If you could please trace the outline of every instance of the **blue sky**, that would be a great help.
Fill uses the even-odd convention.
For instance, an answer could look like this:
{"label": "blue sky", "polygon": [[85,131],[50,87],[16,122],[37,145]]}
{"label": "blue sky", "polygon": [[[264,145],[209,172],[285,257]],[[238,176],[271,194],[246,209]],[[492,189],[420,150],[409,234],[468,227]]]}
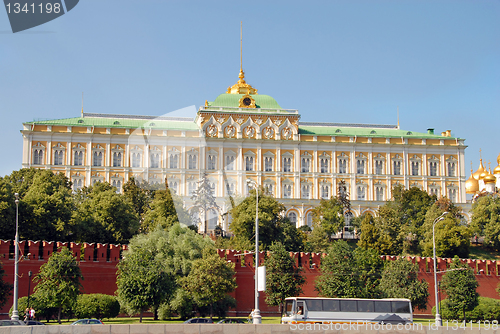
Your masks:
{"label": "blue sky", "polygon": [[262,93],[273,96],[283,108],[298,109],[303,121],[396,124],[399,106],[401,128],[418,132],[434,127],[437,133],[450,129],[455,137],[466,138],[466,177],[470,176],[470,160],[478,168],[480,147],[484,158],[494,169],[499,152],[500,98],[500,1],[375,1],[239,1],[82,0],[72,11],[46,24],[15,34],[11,32],[6,12],[0,10],[0,75],[1,151],[0,177],[20,168],[22,159],[22,123],[40,118],[49,119],[75,117],[80,114],[82,91],[85,112],[151,115],[160,115],[193,105],[197,108],[207,100],[212,101],[236,82],[240,64],[240,21],[243,21],[243,65],[247,81]]}

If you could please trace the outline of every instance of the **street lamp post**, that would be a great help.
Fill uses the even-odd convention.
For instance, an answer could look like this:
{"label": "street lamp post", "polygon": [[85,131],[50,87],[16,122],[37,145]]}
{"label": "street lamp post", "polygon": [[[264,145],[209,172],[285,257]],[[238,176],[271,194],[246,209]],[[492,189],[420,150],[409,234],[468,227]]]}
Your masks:
{"label": "street lamp post", "polygon": [[19,241],[18,228],[18,214],[19,194],[15,192],[16,216],[16,223],[15,246],[15,256],[14,279],[14,283],[13,306],[13,310],[11,318],[11,320],[19,320],[18,311],[18,245]]}
{"label": "street lamp post", "polygon": [[253,324],[261,324],[261,316],[259,308],[259,302],[258,279],[259,255],[259,235],[258,212],[258,186],[256,182],[250,180],[246,180],[248,184],[253,184],[256,191],[256,209],[255,232],[255,307],[253,313]]}
{"label": "street lamp post", "polygon": [[32,272],[31,269],[28,273],[29,280],[28,291],[28,295],[27,306],[29,309],[30,305],[30,288],[31,282]]}
{"label": "street lamp post", "polygon": [[438,289],[437,276],[436,252],[435,239],[435,227],[436,223],[444,219],[444,216],[448,214],[448,212],[444,212],[438,217],[434,220],[433,225],[433,251],[434,273],[434,280],[435,294],[436,310],[435,321],[437,326],[442,326],[442,320],[439,311]]}

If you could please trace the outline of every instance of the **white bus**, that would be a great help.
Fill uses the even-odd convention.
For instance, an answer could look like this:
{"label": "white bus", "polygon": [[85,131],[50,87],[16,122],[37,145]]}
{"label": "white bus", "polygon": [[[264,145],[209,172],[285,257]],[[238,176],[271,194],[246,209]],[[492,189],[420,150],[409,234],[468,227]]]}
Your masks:
{"label": "white bus", "polygon": [[403,324],[412,323],[413,319],[411,303],[410,299],[370,299],[348,298],[295,297],[290,297],[285,299],[285,305],[283,309],[281,323],[286,324],[313,323],[318,324],[343,323],[380,323]]}

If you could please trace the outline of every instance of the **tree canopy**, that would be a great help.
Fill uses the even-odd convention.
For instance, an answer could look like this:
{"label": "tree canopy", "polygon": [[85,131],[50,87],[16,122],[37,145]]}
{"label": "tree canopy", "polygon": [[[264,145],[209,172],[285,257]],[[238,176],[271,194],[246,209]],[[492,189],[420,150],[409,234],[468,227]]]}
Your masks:
{"label": "tree canopy", "polygon": [[46,307],[54,307],[58,309],[58,322],[61,323],[61,313],[63,309],[71,309],[76,302],[79,293],[82,286],[80,281],[84,279],[79,266],[71,251],[67,248],[63,246],[59,252],[53,252],[46,263],[41,266],[39,273],[33,278],[37,284],[34,289],[34,296],[39,302],[44,303]]}
{"label": "tree canopy", "polygon": [[379,287],[382,292],[383,297],[388,298],[406,298],[411,300],[413,309],[426,310],[429,295],[428,288],[428,284],[425,280],[419,281],[418,278],[418,266],[409,261],[405,258],[399,258],[396,260],[387,262],[383,271]]}
{"label": "tree canopy", "polygon": [[471,226],[476,234],[480,236],[484,236],[484,244],[497,251],[500,251],[500,198],[497,196],[482,196],[477,199],[477,201],[473,203],[472,208]]}
{"label": "tree canopy", "polygon": [[266,267],[266,304],[273,306],[280,306],[280,311],[286,297],[298,296],[302,291],[302,286],[305,282],[305,278],[301,275],[302,269],[295,266],[295,263],[290,254],[286,249],[284,245],[279,242],[275,242],[270,247],[270,254],[265,260],[264,264]]}

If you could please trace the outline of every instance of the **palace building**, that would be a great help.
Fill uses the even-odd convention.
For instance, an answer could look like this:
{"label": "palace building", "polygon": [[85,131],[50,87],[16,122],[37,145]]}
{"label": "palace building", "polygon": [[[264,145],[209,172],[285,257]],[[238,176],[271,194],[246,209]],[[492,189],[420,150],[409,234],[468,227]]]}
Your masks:
{"label": "palace building", "polygon": [[189,209],[192,204],[191,197],[201,176],[206,172],[222,212],[211,212],[207,229],[211,230],[219,223],[226,231],[231,218],[226,216],[228,195],[245,196],[248,192],[248,180],[252,180],[269,191],[287,207],[287,217],[298,226],[313,224],[311,210],[323,199],[335,195],[338,183],[344,179],[350,196],[352,211],[355,216],[368,212],[374,212],[390,198],[393,186],[417,187],[439,197],[447,197],[455,203],[466,203],[464,151],[466,147],[462,138],[453,137],[450,130],[438,134],[432,129],[422,132],[403,130],[397,125],[348,124],[312,122],[301,122],[298,110],[283,109],[271,96],[258,94],[256,89],[245,82],[244,71],[240,70],[238,82],[225,92],[199,108],[195,119],[164,117],[99,114],[81,113],[80,117],[43,121],[27,122],[23,124],[23,167],[42,168],[65,174],[71,181],[75,190],[99,182],[107,181],[121,191],[122,186],[131,177],[152,183],[163,183],[166,177],[170,188],[183,198],[185,207]]}

